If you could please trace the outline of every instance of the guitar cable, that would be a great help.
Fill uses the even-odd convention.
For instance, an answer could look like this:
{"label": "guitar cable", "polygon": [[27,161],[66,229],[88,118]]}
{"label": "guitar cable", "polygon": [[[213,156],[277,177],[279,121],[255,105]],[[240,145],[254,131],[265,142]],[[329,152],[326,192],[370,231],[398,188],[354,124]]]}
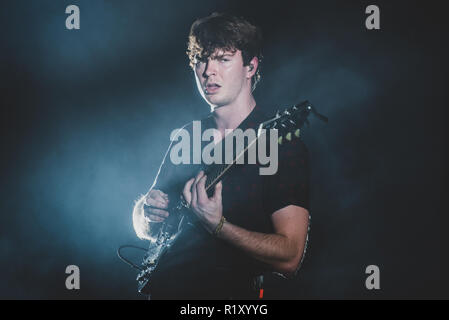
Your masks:
{"label": "guitar cable", "polygon": [[117,250],[117,254],[120,259],[132,267],[139,270],[139,271],[143,271],[143,269],[126,258],[121,254],[121,250],[125,248],[131,248],[140,250],[145,251],[147,251],[147,249],[140,247],[132,245],[121,245]]}

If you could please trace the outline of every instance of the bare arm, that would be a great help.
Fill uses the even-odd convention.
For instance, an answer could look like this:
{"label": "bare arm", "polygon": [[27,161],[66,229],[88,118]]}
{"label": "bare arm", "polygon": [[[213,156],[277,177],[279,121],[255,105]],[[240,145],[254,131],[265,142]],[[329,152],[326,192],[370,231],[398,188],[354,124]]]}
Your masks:
{"label": "bare arm", "polygon": [[276,211],[272,216],[272,220],[274,228],[274,233],[270,234],[249,231],[226,221],[218,235],[218,237],[249,253],[253,257],[270,265],[277,271],[287,274],[293,274],[296,270],[302,256],[307,235],[309,215],[307,210],[298,206],[291,205]]}
{"label": "bare arm", "polygon": [[[269,234],[254,232],[239,227],[229,222],[225,222],[218,236],[222,239],[247,252],[255,258],[272,266],[274,270],[288,275],[295,272],[302,256],[307,234],[309,214],[307,210],[301,207],[293,205],[290,205],[278,210],[272,214],[272,221],[275,233]],[[213,233],[223,215],[222,199],[221,196],[222,186],[221,182],[216,185],[214,195],[209,199],[206,193],[205,186],[206,177],[202,171],[195,178],[188,181],[185,186],[183,194],[187,202],[191,204],[191,208],[209,232]]]}

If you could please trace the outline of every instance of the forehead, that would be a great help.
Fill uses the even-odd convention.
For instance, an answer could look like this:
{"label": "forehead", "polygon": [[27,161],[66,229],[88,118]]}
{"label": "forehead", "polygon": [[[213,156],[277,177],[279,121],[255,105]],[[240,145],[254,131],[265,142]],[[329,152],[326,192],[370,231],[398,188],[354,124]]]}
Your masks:
{"label": "forehead", "polygon": [[235,55],[241,50],[233,49],[225,49],[217,48],[211,55],[211,57],[216,57],[226,55]]}
{"label": "forehead", "polygon": [[212,59],[216,59],[225,56],[241,56],[241,51],[237,49],[227,49],[217,48],[209,57]]}

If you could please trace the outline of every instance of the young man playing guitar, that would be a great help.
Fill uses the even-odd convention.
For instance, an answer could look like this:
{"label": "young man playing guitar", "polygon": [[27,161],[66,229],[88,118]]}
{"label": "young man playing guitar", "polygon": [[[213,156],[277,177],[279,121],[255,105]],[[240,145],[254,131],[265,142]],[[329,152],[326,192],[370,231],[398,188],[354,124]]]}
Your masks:
{"label": "young man playing guitar", "polygon": [[[159,270],[150,286],[152,298],[170,299],[175,298],[191,299],[259,298],[261,293],[254,281],[265,272],[276,272],[286,276],[294,275],[299,267],[306,245],[309,221],[308,202],[308,161],[307,150],[302,141],[298,140],[279,150],[278,172],[271,176],[258,175],[257,165],[238,165],[224,180],[217,183],[211,195],[205,190],[206,176],[200,166],[172,165],[167,153],[151,190],[135,205],[144,203],[145,211],[135,209],[133,219],[137,235],[143,239],[148,239],[147,233],[151,224],[162,222],[169,217],[168,205],[182,194],[197,223],[192,232],[188,233],[171,248],[159,265]],[[188,53],[199,92],[211,108],[211,117],[202,120],[203,127],[218,129],[213,142],[218,142],[225,134],[225,129],[254,128],[260,122],[265,120],[253,96],[252,92],[260,76],[259,66],[261,59],[261,37],[260,30],[245,20],[231,15],[216,13],[193,22],[189,36]]]}

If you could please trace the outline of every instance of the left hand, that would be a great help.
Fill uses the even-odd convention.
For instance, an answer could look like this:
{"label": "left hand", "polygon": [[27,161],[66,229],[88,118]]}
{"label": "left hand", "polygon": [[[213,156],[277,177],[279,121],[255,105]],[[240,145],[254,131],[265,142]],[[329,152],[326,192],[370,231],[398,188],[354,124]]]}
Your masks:
{"label": "left hand", "polygon": [[183,195],[192,210],[209,232],[213,233],[220,221],[223,214],[222,197],[222,183],[221,181],[215,185],[215,190],[213,195],[210,199],[205,191],[206,176],[202,170],[196,177],[189,180],[184,186]]}

